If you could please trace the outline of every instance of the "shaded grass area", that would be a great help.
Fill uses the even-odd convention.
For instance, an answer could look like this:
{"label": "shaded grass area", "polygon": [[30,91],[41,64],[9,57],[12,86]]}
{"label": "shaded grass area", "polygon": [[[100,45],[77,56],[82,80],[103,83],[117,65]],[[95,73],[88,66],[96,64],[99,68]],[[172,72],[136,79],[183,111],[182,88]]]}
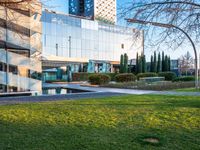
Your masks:
{"label": "shaded grass area", "polygon": [[[15,149],[20,150],[37,149],[52,150],[56,149],[79,150],[118,150],[141,149],[199,149],[200,145],[200,97],[195,97],[147,95],[143,96],[128,95],[126,96],[107,98],[72,101],[68,101],[41,103],[24,104],[14,105],[0,106],[0,149]],[[154,144],[148,143],[143,141],[146,138],[154,138],[159,139],[159,144]]]}

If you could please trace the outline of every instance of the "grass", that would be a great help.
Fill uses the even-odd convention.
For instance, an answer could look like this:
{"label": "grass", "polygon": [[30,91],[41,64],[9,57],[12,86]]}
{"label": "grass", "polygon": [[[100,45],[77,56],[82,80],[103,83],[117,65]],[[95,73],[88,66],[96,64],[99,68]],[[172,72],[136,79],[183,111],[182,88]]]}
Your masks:
{"label": "grass", "polygon": [[[174,149],[194,150],[200,148],[200,97],[167,96],[151,95],[141,96],[129,95],[128,96],[97,99],[93,99],[73,101],[66,101],[42,103],[36,103],[12,105],[0,106],[0,150],[27,150],[31,149],[38,150],[53,150],[57,149],[62,150],[115,150],[146,149],[150,150],[159,149],[165,150]],[[159,143],[150,143],[143,140],[146,138],[155,138],[159,140]]]}
{"label": "grass", "polygon": [[198,90],[194,88],[184,88],[180,89],[176,89],[175,91],[180,92],[200,92],[200,90]]}

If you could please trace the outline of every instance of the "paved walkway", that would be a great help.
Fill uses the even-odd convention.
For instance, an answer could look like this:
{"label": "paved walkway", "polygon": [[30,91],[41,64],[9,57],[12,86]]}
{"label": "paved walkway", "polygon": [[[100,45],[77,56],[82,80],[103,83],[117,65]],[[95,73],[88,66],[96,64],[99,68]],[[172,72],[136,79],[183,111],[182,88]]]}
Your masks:
{"label": "paved walkway", "polygon": [[52,101],[69,100],[75,100],[89,98],[100,98],[104,97],[121,96],[126,94],[115,93],[109,92],[88,92],[86,93],[77,93],[62,95],[51,95],[35,96],[31,96],[13,97],[1,97],[0,100],[0,105],[13,104],[21,103],[36,102],[43,102]]}
{"label": "paved walkway", "polygon": [[49,88],[58,87],[69,88],[83,90],[97,92],[106,92],[117,93],[126,94],[141,95],[148,94],[165,95],[175,95],[182,96],[180,95],[187,96],[200,96],[200,92],[183,92],[167,91],[158,91],[144,90],[130,89],[126,89],[112,88],[96,87],[85,86],[81,86],[78,84],[45,84],[42,86]]}
{"label": "paved walkway", "polygon": [[62,87],[65,88],[75,89],[87,91],[98,92],[108,92],[115,93],[128,94],[141,95],[146,94],[150,94],[157,93],[157,91],[151,91],[143,90],[127,89],[110,88],[98,87],[82,86],[81,86],[78,84],[43,84],[43,87],[50,88]]}
{"label": "paved walkway", "polygon": [[156,95],[168,95],[187,96],[200,96],[200,92],[183,92],[163,91],[149,91],[145,90],[125,89],[109,88],[97,87],[93,87],[81,86],[77,84],[44,84],[43,87],[49,88],[53,88],[60,87],[74,89],[89,91],[92,91],[90,92],[82,93],[78,93],[62,95],[46,95],[40,96],[20,97],[0,97],[0,105],[13,104],[19,103],[36,102],[54,101],[65,100],[75,100],[87,98],[98,98],[115,96],[119,96],[128,94],[139,95],[151,94]]}

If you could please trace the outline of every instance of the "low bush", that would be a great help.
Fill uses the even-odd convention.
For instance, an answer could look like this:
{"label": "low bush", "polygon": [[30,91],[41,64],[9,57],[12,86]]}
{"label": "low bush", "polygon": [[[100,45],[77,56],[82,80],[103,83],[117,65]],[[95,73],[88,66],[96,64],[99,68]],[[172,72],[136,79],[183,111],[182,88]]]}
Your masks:
{"label": "low bush", "polygon": [[164,81],[166,82],[162,82],[157,84],[149,84],[143,85],[139,84],[137,88],[137,89],[144,90],[149,90],[162,91],[171,90],[183,88],[188,88],[193,87],[195,86],[194,81],[186,82],[176,82]]}
{"label": "low bush", "polygon": [[[97,74],[98,73],[89,73],[85,72],[81,72],[79,73],[73,73],[72,76],[72,81],[88,81],[89,80],[89,76]],[[113,82],[114,81],[116,73],[101,73],[101,74],[110,76],[110,78]]]}
{"label": "low bush", "polygon": [[91,73],[81,72],[79,73],[73,73],[72,76],[72,81],[88,81],[88,77],[93,74]]}
{"label": "low bush", "polygon": [[130,73],[122,73],[124,74],[119,74],[115,76],[115,81],[118,82],[131,82],[136,80],[136,76],[134,74]]}
{"label": "low bush", "polygon": [[171,81],[175,79],[176,78],[176,74],[173,72],[162,72],[158,73],[158,76],[161,77],[165,77],[166,82],[167,81]]}
{"label": "low bush", "polygon": [[45,83],[49,83],[60,82],[69,82],[67,80],[63,79],[59,80],[59,79],[55,80],[46,80]]}
{"label": "low bush", "polygon": [[195,81],[195,77],[193,76],[181,76],[183,77],[178,77],[173,80],[173,82],[178,82],[191,81]]}
{"label": "low bush", "polygon": [[92,74],[94,75],[90,75],[89,78],[89,82],[94,85],[100,85],[109,83],[111,79],[110,76],[103,74]]}
{"label": "low bush", "polygon": [[106,85],[103,85],[103,87],[117,88],[130,89],[148,90],[161,91],[171,90],[183,88],[190,88],[195,86],[195,82],[194,81],[184,82],[171,82],[169,81],[159,82],[152,84],[148,84],[143,82],[137,81],[139,82],[132,82],[116,83],[110,83]]}
{"label": "low bush", "polygon": [[149,77],[157,77],[158,76],[157,73],[147,72],[149,73],[141,73],[137,74],[137,78],[139,81],[140,78]]}

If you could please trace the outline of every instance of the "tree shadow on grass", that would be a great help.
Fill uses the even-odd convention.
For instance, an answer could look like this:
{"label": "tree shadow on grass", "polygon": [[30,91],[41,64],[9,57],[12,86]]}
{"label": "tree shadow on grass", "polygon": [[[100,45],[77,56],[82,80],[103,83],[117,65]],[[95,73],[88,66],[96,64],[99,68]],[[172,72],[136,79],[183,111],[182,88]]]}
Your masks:
{"label": "tree shadow on grass", "polygon": [[[66,125],[34,124],[29,124],[17,123],[5,122],[1,121],[0,124],[1,131],[0,132],[0,146],[2,150],[12,149],[27,150],[31,149],[52,150],[56,149],[63,150],[61,149],[74,150],[99,150],[104,149],[113,150],[146,149],[155,149],[156,146],[156,149],[173,149],[177,148],[192,149],[197,149],[200,141],[198,137],[200,136],[200,132],[192,131],[188,132],[183,130],[169,130],[146,128],[133,128],[119,127],[113,128],[99,127],[95,127],[91,124],[90,126],[80,125]],[[158,145],[152,145],[147,143],[142,142],[143,137],[154,137],[158,138],[161,143]]]}

